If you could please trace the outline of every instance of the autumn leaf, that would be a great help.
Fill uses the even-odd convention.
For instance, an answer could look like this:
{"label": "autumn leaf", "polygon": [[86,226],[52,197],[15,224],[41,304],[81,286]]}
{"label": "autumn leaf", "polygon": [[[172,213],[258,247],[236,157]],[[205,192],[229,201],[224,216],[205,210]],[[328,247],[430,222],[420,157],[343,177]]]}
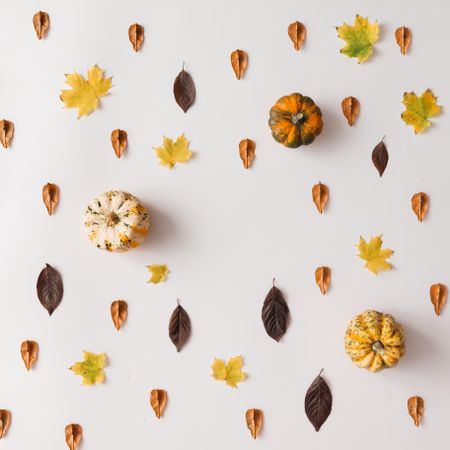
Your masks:
{"label": "autumn leaf", "polygon": [[341,53],[346,55],[350,58],[357,58],[359,64],[367,61],[373,52],[373,44],[379,39],[379,27],[377,21],[371,24],[367,18],[356,15],[355,21],[353,26],[344,23],[343,25],[336,27],[338,33],[338,37],[346,41],[346,45],[340,50]]}
{"label": "autumn leaf", "polygon": [[168,265],[162,264],[164,265],[160,265],[152,264],[154,265],[150,265],[146,266],[148,270],[151,274],[151,277],[148,281],[148,283],[152,283],[156,284],[165,281],[167,277],[169,270],[167,266]]}
{"label": "autumn leaf", "polygon": [[177,138],[175,142],[171,138],[164,137],[163,144],[161,147],[154,148],[156,154],[160,160],[161,165],[169,167],[170,169],[174,167],[176,163],[184,163],[188,161],[191,157],[192,153],[189,149],[189,142],[186,138],[184,134],[183,134]]}
{"label": "autumn leaf", "polygon": [[377,274],[382,271],[389,271],[393,266],[389,262],[385,261],[390,258],[394,252],[390,249],[382,249],[382,235],[371,238],[369,242],[366,242],[364,238],[360,237],[358,248],[359,252],[358,256],[362,259],[366,261],[365,268],[366,268],[373,273]]}
{"label": "autumn leaf", "polygon": [[434,117],[440,114],[441,110],[441,106],[437,104],[437,99],[431,90],[427,89],[419,98],[414,92],[404,93],[402,102],[406,109],[401,115],[401,117],[406,124],[414,127],[415,134],[421,134],[431,125],[430,118]]}
{"label": "autumn leaf", "polygon": [[104,382],[105,376],[103,369],[106,365],[106,353],[96,354],[86,351],[83,352],[84,360],[76,363],[70,367],[70,370],[76,374],[83,377],[82,384],[87,385],[100,384]]}
{"label": "autumn leaf", "polygon": [[99,99],[107,94],[112,84],[112,77],[108,78],[103,78],[103,72],[96,64],[88,70],[88,76],[87,80],[81,75],[75,72],[72,74],[66,74],[66,83],[73,89],[61,91],[60,99],[64,102],[65,107],[70,108],[78,108],[78,118],[89,114],[98,107]]}
{"label": "autumn leaf", "polygon": [[212,377],[216,380],[221,381],[225,381],[227,385],[231,387],[236,388],[238,383],[244,381],[246,378],[246,374],[241,370],[244,364],[243,360],[241,356],[237,356],[229,359],[227,363],[221,359],[214,359],[211,369],[213,370]]}

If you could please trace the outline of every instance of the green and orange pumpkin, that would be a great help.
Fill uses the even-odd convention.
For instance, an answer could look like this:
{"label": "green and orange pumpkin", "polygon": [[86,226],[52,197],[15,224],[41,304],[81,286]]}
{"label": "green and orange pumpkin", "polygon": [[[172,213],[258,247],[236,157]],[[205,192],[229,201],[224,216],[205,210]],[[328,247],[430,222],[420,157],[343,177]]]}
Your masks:
{"label": "green and orange pumpkin", "polygon": [[269,126],[272,132],[273,138],[278,142],[289,148],[297,148],[303,145],[311,144],[321,132],[323,127],[322,113],[320,109],[311,98],[298,93],[291,93],[293,94],[281,97],[271,109],[269,116]]}

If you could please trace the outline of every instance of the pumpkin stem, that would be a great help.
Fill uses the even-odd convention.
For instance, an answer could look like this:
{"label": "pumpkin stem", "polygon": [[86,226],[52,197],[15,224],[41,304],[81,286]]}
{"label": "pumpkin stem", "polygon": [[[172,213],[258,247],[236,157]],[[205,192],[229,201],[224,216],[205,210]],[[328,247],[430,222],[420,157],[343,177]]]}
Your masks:
{"label": "pumpkin stem", "polygon": [[106,219],[106,222],[107,226],[113,226],[117,224],[120,220],[118,215],[116,213],[112,212],[111,212]]}
{"label": "pumpkin stem", "polygon": [[372,343],[372,350],[377,353],[382,354],[384,353],[384,346],[382,342],[380,341],[376,341]]}
{"label": "pumpkin stem", "polygon": [[301,121],[303,120],[304,116],[304,114],[300,112],[296,114],[293,114],[292,117],[292,121],[294,125],[296,125]]}

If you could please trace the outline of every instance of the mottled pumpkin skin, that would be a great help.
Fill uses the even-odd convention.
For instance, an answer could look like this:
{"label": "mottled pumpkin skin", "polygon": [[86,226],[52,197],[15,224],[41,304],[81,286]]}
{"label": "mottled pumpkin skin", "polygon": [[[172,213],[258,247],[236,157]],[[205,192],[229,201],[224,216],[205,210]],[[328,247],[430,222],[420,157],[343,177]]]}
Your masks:
{"label": "mottled pumpkin skin", "polygon": [[400,359],[405,353],[404,334],[401,325],[395,322],[394,318],[390,314],[386,314],[371,310],[367,310],[353,318],[348,327],[345,337],[345,350],[352,360],[358,367],[365,368],[373,372],[377,372],[383,369],[394,367]]}
{"label": "mottled pumpkin skin", "polygon": [[273,138],[278,142],[289,148],[296,148],[302,145],[307,145],[312,143],[321,132],[323,127],[323,123],[321,110],[310,97],[304,96],[298,93],[293,94],[281,97],[271,109],[269,116],[269,126],[271,129]]}

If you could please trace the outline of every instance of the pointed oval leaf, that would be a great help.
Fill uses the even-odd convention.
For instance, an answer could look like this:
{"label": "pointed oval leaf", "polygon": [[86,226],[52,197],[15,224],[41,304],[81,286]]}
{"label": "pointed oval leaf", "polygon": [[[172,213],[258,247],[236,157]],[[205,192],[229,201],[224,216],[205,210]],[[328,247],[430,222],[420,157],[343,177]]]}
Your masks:
{"label": "pointed oval leaf", "polygon": [[243,76],[247,68],[248,62],[248,56],[246,52],[242,50],[238,49],[231,53],[231,64],[234,71],[237,79],[240,80]]}
{"label": "pointed oval leaf", "polygon": [[81,425],[77,424],[68,424],[65,428],[65,436],[66,442],[70,450],[77,450],[79,444],[82,438],[82,429]]}
{"label": "pointed oval leaf", "polygon": [[239,153],[243,163],[245,169],[249,169],[255,157],[256,147],[256,145],[254,141],[250,139],[244,139],[240,141],[239,146]]}
{"label": "pointed oval leaf", "polygon": [[4,409],[0,409],[0,439],[4,438],[6,435],[10,426],[11,422],[11,412],[8,410]]}
{"label": "pointed oval leaf", "polygon": [[263,423],[263,412],[259,409],[248,409],[246,412],[246,420],[247,426],[250,431],[253,438],[256,439],[256,438],[262,427]]}
{"label": "pointed oval leaf", "polygon": [[412,38],[412,33],[410,29],[406,27],[403,26],[396,29],[395,34],[396,41],[400,48],[402,55],[406,55],[410,46]]}
{"label": "pointed oval leaf", "polygon": [[342,100],[341,105],[343,114],[347,120],[349,126],[352,126],[355,122],[360,110],[360,104],[357,98],[349,96]]}
{"label": "pointed oval leaf", "polygon": [[45,12],[40,11],[33,15],[33,23],[36,33],[37,36],[39,40],[43,38],[47,33],[50,26],[50,22],[49,15]]}
{"label": "pointed oval leaf", "polygon": [[112,320],[117,331],[119,331],[127,317],[128,311],[128,305],[126,301],[122,300],[116,300],[111,303],[110,309]]}
{"label": "pointed oval leaf", "polygon": [[318,432],[323,424],[327,419],[332,410],[332,394],[327,384],[321,375],[322,371],[312,382],[305,396],[305,411],[308,418],[317,432]]}
{"label": "pointed oval leaf", "polygon": [[423,399],[419,396],[413,396],[408,399],[407,403],[408,411],[413,420],[416,427],[418,427],[419,426],[424,413],[424,403]]}
{"label": "pointed oval leaf", "polygon": [[43,186],[42,193],[42,198],[48,213],[51,217],[59,201],[60,194],[59,187],[55,184],[51,183],[47,183],[47,184]]}
{"label": "pointed oval leaf", "polygon": [[7,149],[10,145],[14,135],[14,123],[8,120],[4,119],[0,121],[0,142],[5,149]]}
{"label": "pointed oval leaf", "polygon": [[137,52],[140,48],[143,43],[145,35],[145,32],[144,27],[136,23],[130,26],[128,32],[129,39],[135,52]]}
{"label": "pointed oval leaf", "polygon": [[163,414],[163,412],[167,402],[167,394],[165,390],[159,389],[155,389],[151,391],[150,396],[150,402],[151,406],[154,411],[157,418],[160,419]]}
{"label": "pointed oval leaf", "polygon": [[124,130],[118,129],[116,129],[112,131],[111,136],[111,140],[112,146],[117,157],[117,158],[121,158],[121,157],[123,153],[126,149],[128,144],[127,132]]}
{"label": "pointed oval leaf", "polygon": [[329,190],[327,186],[319,182],[319,183],[314,185],[312,189],[312,197],[315,204],[317,208],[318,212],[322,214],[324,211],[329,198]]}
{"label": "pointed oval leaf", "polygon": [[411,206],[419,221],[422,222],[429,209],[429,197],[425,192],[420,192],[413,195],[411,201]]}
{"label": "pointed oval leaf", "polygon": [[63,294],[63,284],[61,276],[50,264],[46,264],[46,266],[40,273],[37,282],[37,293],[39,300],[42,305],[48,312],[50,316],[61,302]]}
{"label": "pointed oval leaf", "polygon": [[381,178],[387,166],[389,158],[388,152],[386,147],[384,143],[384,138],[374,147],[372,154],[372,161],[376,169],[377,169]]}
{"label": "pointed oval leaf", "polygon": [[316,283],[320,290],[323,295],[327,293],[331,280],[331,270],[329,267],[323,266],[322,267],[318,267],[315,272],[315,275]]}
{"label": "pointed oval leaf", "polygon": [[189,316],[185,309],[178,303],[178,305],[173,312],[170,318],[169,325],[169,335],[170,339],[177,349],[178,353],[180,351],[188,340],[190,336],[191,332],[191,324]]}
{"label": "pointed oval leaf", "polygon": [[286,333],[289,322],[289,308],[280,290],[274,284],[268,293],[264,301],[262,311],[262,320],[266,331],[269,336],[278,342],[283,336]]}
{"label": "pointed oval leaf", "polygon": [[304,41],[306,33],[306,29],[305,27],[301,22],[295,21],[295,22],[291,23],[288,28],[288,34],[290,38],[294,45],[295,50],[299,51],[302,47],[302,45]]}
{"label": "pointed oval leaf", "polygon": [[39,347],[37,342],[29,340],[22,342],[21,347],[21,355],[25,365],[28,372],[37,359],[38,355]]}
{"label": "pointed oval leaf", "polygon": [[186,113],[195,101],[196,93],[195,85],[193,80],[190,74],[184,70],[184,63],[183,68],[174,81],[173,90],[174,95],[176,102],[180,107]]}
{"label": "pointed oval leaf", "polygon": [[430,288],[430,298],[435,310],[436,315],[439,316],[447,300],[448,290],[446,286],[440,283],[436,283],[438,284],[433,284]]}

